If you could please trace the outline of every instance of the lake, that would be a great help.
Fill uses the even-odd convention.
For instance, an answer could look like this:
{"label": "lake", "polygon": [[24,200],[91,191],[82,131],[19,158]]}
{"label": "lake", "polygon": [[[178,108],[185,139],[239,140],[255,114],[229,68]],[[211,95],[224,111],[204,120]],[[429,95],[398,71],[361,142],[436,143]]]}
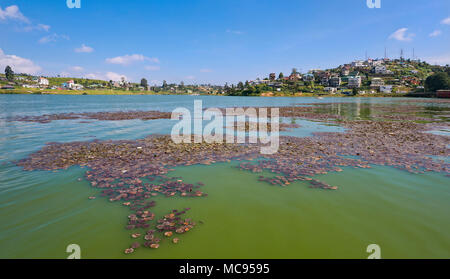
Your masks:
{"label": "lake", "polygon": [[[141,248],[131,255],[122,253],[132,241],[129,231],[124,229],[130,210],[118,203],[111,203],[105,198],[87,199],[100,193],[83,179],[86,169],[74,166],[66,170],[52,171],[25,171],[13,163],[39,150],[49,142],[66,142],[100,140],[139,139],[152,134],[169,134],[175,122],[167,119],[151,120],[102,121],[60,120],[45,124],[30,122],[9,121],[12,117],[74,112],[126,111],[131,110],[155,110],[169,112],[178,107],[193,108],[194,100],[203,100],[203,107],[275,107],[317,103],[337,103],[325,109],[349,119],[371,119],[379,104],[401,106],[411,99],[397,98],[278,98],[199,96],[74,96],[52,95],[0,95],[0,258],[67,258],[66,247],[71,244],[79,244],[82,258],[144,258],[148,259],[245,258],[368,258],[367,245],[378,244],[383,258],[450,258],[450,179],[441,173],[412,174],[392,167],[374,165],[369,169],[344,168],[344,172],[330,173],[318,177],[321,181],[339,186],[339,191],[325,191],[309,188],[307,183],[298,181],[287,187],[274,187],[258,180],[259,174],[238,170],[236,162],[176,167],[168,176],[182,176],[183,180],[192,183],[202,181],[205,185],[202,189],[209,196],[197,199],[154,197],[158,205],[151,211],[160,216],[175,208],[192,208],[188,215],[199,224],[190,232],[182,236],[179,244],[166,243],[156,250]],[[298,123],[301,127],[280,134],[298,137],[312,137],[314,132],[345,132],[343,127],[305,119],[285,119],[285,121]],[[419,115],[436,116],[445,122],[450,103],[432,103],[425,99],[420,99],[414,103],[426,109]],[[437,131],[448,136],[448,131]]]}

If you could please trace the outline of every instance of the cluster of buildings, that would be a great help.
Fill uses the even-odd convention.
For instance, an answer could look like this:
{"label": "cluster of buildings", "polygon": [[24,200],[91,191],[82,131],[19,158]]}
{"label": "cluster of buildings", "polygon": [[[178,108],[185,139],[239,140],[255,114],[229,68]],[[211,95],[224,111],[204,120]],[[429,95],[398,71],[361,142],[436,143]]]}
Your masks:
{"label": "cluster of buildings", "polygon": [[[48,79],[44,77],[36,77],[32,79],[32,83],[26,83],[22,84],[22,87],[27,88],[42,88],[57,89],[64,90],[62,89],[71,90],[82,90],[85,88],[81,85],[75,83],[74,80],[70,80],[61,84],[60,86],[51,86],[50,88],[50,83]],[[17,80],[22,80],[19,78],[22,78],[24,82],[26,80],[22,77],[18,77]]]}
{"label": "cluster of buildings", "polygon": [[[395,86],[397,85],[420,86],[421,81],[418,77],[414,76],[418,74],[417,70],[410,70],[412,75],[402,77],[398,79],[394,79],[394,72],[389,69],[390,59],[368,59],[364,61],[355,61],[351,63],[342,65],[334,69],[328,70],[311,70],[305,74],[301,74],[294,70],[289,76],[285,77],[280,74],[278,77],[275,73],[271,73],[268,78],[263,80],[259,79],[249,82],[253,85],[264,84],[271,86],[279,91],[283,83],[302,81],[307,84],[313,82],[322,86],[324,91],[331,93],[336,93],[343,90],[350,89],[361,89],[360,92],[367,93],[363,89],[370,93],[392,93]],[[410,66],[401,60],[398,65],[403,68],[407,68]],[[387,81],[391,84],[386,85]]]}

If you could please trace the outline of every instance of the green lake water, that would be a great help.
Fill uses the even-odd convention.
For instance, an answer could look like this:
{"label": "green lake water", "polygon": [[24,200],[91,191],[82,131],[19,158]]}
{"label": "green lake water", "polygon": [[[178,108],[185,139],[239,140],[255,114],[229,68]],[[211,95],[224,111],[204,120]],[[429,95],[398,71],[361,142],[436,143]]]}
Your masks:
{"label": "green lake water", "polygon": [[[180,243],[175,245],[164,239],[158,251],[140,247],[133,255],[124,255],[123,250],[133,242],[128,231],[124,229],[130,211],[119,203],[111,203],[101,197],[91,201],[87,198],[100,193],[85,181],[77,181],[87,170],[77,167],[55,172],[39,171],[25,172],[10,161],[21,159],[38,150],[48,142],[56,141],[65,142],[99,139],[129,139],[140,138],[153,133],[159,134],[169,132],[172,123],[166,120],[146,121],[127,121],[80,123],[76,121],[56,121],[49,124],[8,122],[4,119],[15,115],[36,115],[69,111],[148,110],[153,109],[169,111],[178,106],[192,106],[194,98],[187,96],[85,96],[0,96],[1,119],[0,155],[0,258],[67,258],[66,247],[70,244],[79,244],[82,258],[169,258],[184,259],[207,258],[368,258],[366,247],[371,244],[380,245],[382,258],[450,258],[450,195],[449,178],[437,173],[412,174],[389,167],[374,166],[370,169],[345,168],[343,172],[317,176],[319,180],[339,187],[338,191],[311,190],[306,183],[297,182],[285,187],[276,187],[257,180],[259,175],[234,168],[237,162],[200,166],[179,167],[169,176],[181,176],[185,182],[195,183],[200,181],[206,184],[202,189],[209,196],[200,198],[156,197],[157,206],[151,210],[159,217],[173,209],[192,208],[186,215],[199,223],[193,230],[180,236]],[[318,100],[311,98],[260,98],[194,97],[203,99],[206,106],[258,106],[291,105],[295,103],[329,102],[337,99]],[[341,128],[298,119],[307,131],[293,130],[292,136],[310,136],[312,131],[334,131]],[[378,99],[344,98],[345,102],[356,103],[402,102],[398,99]]]}

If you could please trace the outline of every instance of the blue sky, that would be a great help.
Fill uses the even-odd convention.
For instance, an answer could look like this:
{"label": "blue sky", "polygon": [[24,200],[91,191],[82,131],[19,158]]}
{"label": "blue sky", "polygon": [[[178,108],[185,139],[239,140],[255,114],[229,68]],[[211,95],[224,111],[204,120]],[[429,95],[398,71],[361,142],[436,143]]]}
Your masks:
{"label": "blue sky", "polygon": [[16,72],[49,75],[61,75],[109,79],[116,79],[123,75],[132,81],[137,81],[144,77],[153,83],[172,82],[224,84],[264,77],[271,72],[289,73],[294,66],[304,72],[310,69],[322,69],[365,58],[366,52],[370,58],[383,57],[386,46],[389,58],[398,57],[403,47],[406,57],[412,57],[413,47],[417,57],[432,63],[450,64],[450,0],[381,0],[381,8],[369,9],[365,0],[276,0],[183,0],[81,0],[81,9],[68,9],[65,0],[0,0],[0,67],[4,68],[6,63],[13,64]]}

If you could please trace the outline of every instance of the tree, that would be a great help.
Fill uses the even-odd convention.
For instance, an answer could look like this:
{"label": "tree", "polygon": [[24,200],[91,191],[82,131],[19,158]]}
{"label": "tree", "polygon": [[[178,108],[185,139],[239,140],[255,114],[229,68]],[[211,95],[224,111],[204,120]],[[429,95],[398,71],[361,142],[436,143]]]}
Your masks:
{"label": "tree", "polygon": [[142,87],[147,88],[148,87],[148,83],[147,79],[143,78],[142,77],[140,84]]}
{"label": "tree", "polygon": [[237,87],[239,90],[243,90],[244,88],[244,84],[241,82],[239,82],[237,86]]}
{"label": "tree", "polygon": [[163,84],[162,87],[165,88],[167,87],[167,83],[166,80],[163,80]]}
{"label": "tree", "polygon": [[284,75],[281,71],[278,78],[281,79],[285,78],[284,77]]}
{"label": "tree", "polygon": [[426,79],[425,83],[426,89],[433,92],[438,90],[445,89],[450,89],[450,78],[448,74],[443,72],[439,73],[437,73],[430,76]]}
{"label": "tree", "polygon": [[11,67],[10,66],[6,66],[5,71],[5,75],[7,80],[9,81],[13,81],[14,79],[14,73]]}

